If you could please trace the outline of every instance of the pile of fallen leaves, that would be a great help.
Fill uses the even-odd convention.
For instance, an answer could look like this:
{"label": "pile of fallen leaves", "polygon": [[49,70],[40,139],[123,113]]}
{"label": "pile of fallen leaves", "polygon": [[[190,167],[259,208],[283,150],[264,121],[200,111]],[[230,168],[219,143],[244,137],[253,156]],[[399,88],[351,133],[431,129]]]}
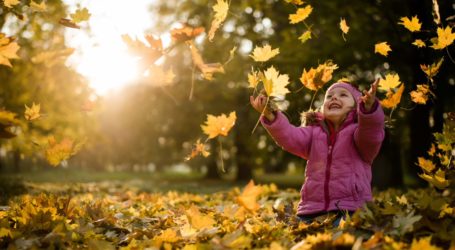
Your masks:
{"label": "pile of fallen leaves", "polygon": [[448,190],[441,192],[431,189],[412,190],[404,193],[397,190],[390,190],[375,194],[375,200],[341,222],[339,227],[332,227],[333,216],[320,216],[310,225],[297,221],[295,215],[299,194],[295,189],[280,190],[274,185],[256,185],[251,181],[246,187],[205,195],[173,192],[161,193],[147,193],[131,190],[124,186],[86,185],[78,190],[69,189],[58,194],[41,192],[16,197],[0,210],[0,248],[18,249],[39,248],[140,249],[330,249],[338,248],[359,249],[455,249],[455,194]]}

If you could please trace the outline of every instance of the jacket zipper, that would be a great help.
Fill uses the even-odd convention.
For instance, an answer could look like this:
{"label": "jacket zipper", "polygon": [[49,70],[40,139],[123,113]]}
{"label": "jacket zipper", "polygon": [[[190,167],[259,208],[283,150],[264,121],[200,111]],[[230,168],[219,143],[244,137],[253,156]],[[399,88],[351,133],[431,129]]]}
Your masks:
{"label": "jacket zipper", "polygon": [[330,144],[328,149],[328,153],[326,167],[325,175],[324,188],[324,199],[325,203],[324,204],[324,209],[326,212],[329,206],[329,186],[330,174],[330,170],[332,159],[332,145]]}

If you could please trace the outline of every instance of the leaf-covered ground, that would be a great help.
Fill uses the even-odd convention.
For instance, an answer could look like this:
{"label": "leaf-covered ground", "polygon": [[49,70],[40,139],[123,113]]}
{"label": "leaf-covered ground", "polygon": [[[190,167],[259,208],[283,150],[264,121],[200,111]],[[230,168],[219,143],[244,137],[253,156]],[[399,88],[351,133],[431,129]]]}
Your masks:
{"label": "leaf-covered ground", "polygon": [[139,191],[129,186],[105,182],[80,184],[62,188],[57,192],[50,192],[37,186],[37,191],[18,196],[10,200],[8,205],[0,207],[0,248],[17,249],[41,248],[142,249],[330,249],[455,249],[455,201],[453,192],[438,192],[431,189],[412,190],[405,193],[395,190],[390,190],[375,194],[375,201],[358,211],[336,228],[332,227],[332,219],[329,215],[320,217],[310,225],[297,222],[295,215],[299,194],[295,189],[280,190],[274,185],[255,185],[251,183],[245,187],[211,194],[194,194],[171,191],[163,193],[148,193]]}

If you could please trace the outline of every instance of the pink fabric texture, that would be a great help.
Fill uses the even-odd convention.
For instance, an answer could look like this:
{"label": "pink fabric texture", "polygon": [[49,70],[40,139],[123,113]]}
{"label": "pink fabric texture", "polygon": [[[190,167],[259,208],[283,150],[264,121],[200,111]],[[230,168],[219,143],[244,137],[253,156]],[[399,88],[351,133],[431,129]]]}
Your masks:
{"label": "pink fabric texture", "polygon": [[372,200],[371,183],[372,176],[371,165],[380,149],[384,136],[384,113],[377,100],[370,111],[366,113],[362,102],[358,101],[357,109],[350,112],[338,131],[330,135],[329,128],[324,121],[304,127],[297,127],[291,124],[281,112],[277,112],[275,121],[268,121],[265,117],[261,117],[261,122],[276,142],[285,150],[307,160],[307,164],[305,172],[305,181],[301,189],[301,197],[298,208],[297,215],[304,215],[339,209],[353,211],[360,207],[367,201]]}

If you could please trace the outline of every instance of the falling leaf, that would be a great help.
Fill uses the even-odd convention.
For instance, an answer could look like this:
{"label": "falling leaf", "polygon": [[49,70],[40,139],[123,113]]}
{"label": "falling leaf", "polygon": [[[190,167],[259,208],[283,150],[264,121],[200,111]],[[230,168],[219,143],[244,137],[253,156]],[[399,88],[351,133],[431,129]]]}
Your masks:
{"label": "falling leaf", "polygon": [[429,250],[442,250],[442,248],[437,247],[431,244],[431,237],[433,236],[429,236],[427,237],[423,237],[419,239],[418,240],[414,238],[411,245],[409,249],[412,250],[424,250],[422,249]]}
{"label": "falling leaf", "polygon": [[441,22],[441,19],[439,9],[439,5],[437,1],[438,0],[432,0],[433,6],[432,11],[433,19],[434,23],[438,26],[440,26]]}
{"label": "falling leaf", "polygon": [[193,146],[192,151],[189,156],[186,157],[185,160],[186,161],[193,159],[195,157],[200,154],[204,157],[208,157],[210,154],[206,149],[205,150],[206,146],[205,144],[200,142],[200,139],[198,139],[196,143]]}
{"label": "falling leaf", "polygon": [[17,52],[18,51],[20,47],[19,46],[16,42],[13,42],[13,38],[9,37],[5,37],[5,34],[1,33],[0,34],[0,64],[2,64],[7,66],[12,67],[12,65],[9,60],[12,59],[18,59]]}
{"label": "falling leaf", "polygon": [[59,20],[59,24],[63,25],[63,26],[76,29],[80,29],[80,26],[75,23],[71,20],[66,18],[62,18]]}
{"label": "falling leaf", "polygon": [[86,7],[81,9],[77,9],[75,13],[70,15],[72,22],[77,23],[84,21],[90,20],[89,19],[91,15]]}
{"label": "falling leaf", "polygon": [[33,103],[31,108],[29,108],[25,103],[25,107],[26,109],[24,115],[26,120],[31,121],[37,119],[41,117],[40,112],[40,104],[36,105],[37,104]]}
{"label": "falling leaf", "polygon": [[213,40],[215,33],[219,28],[226,18],[228,13],[229,8],[229,4],[223,0],[217,0],[217,4],[216,4],[211,8],[214,10],[215,14],[214,18],[211,24],[211,27],[209,31],[208,36],[210,42]]}
{"label": "falling leaf", "polygon": [[259,82],[260,82],[259,73],[260,72],[254,71],[250,72],[252,73],[248,73],[248,80],[249,86],[247,87],[252,88],[256,88]]}
{"label": "falling leaf", "polygon": [[387,42],[383,42],[375,44],[375,53],[378,53],[382,55],[387,56],[389,51],[391,51],[391,49],[389,45],[388,46]]}
{"label": "falling leaf", "polygon": [[393,218],[393,226],[396,230],[398,234],[398,235],[402,235],[413,230],[413,225],[421,219],[422,219],[422,215],[414,215],[414,211],[412,211],[405,216],[401,215],[395,215]]}
{"label": "falling leaf", "polygon": [[425,73],[430,80],[438,73],[441,66],[444,60],[444,58],[441,58],[439,61],[434,63],[430,65],[426,65],[422,64],[420,66],[421,70]]}
{"label": "falling leaf", "polygon": [[199,230],[212,228],[216,223],[216,222],[211,216],[202,214],[199,210],[195,205],[192,205],[189,209],[185,211],[185,213],[192,227]]}
{"label": "falling leaf", "polygon": [[202,33],[206,30],[202,27],[194,27],[187,25],[183,25],[183,27],[181,28],[177,28],[173,29],[170,31],[172,39],[177,42],[182,42],[194,39],[196,37]]}
{"label": "falling leaf", "polygon": [[192,41],[188,42],[188,43],[190,47],[192,56],[193,62],[198,68],[201,72],[203,77],[207,80],[213,80],[213,74],[216,73],[225,73],[223,65],[220,63],[212,63],[206,64],[203,60],[203,59],[195,45]]}
{"label": "falling leaf", "polygon": [[385,77],[385,79],[381,78],[379,82],[379,89],[382,90],[387,91],[393,88],[395,88],[399,86],[401,84],[399,75],[397,74],[387,74]]}
{"label": "falling leaf", "polygon": [[311,5],[308,5],[303,8],[298,8],[296,13],[294,14],[290,14],[289,16],[290,24],[295,24],[304,21],[311,13],[313,9]]}
{"label": "falling leaf", "polygon": [[260,206],[257,202],[257,199],[260,194],[262,194],[263,191],[261,187],[255,185],[253,180],[250,180],[250,181],[245,187],[243,191],[236,199],[237,202],[242,206],[248,210],[253,212],[258,210]]}
{"label": "falling leaf", "polygon": [[54,137],[52,135],[48,140],[48,144],[45,148],[45,156],[48,162],[54,167],[61,163],[61,162],[66,160],[77,153],[85,142],[81,142],[74,145],[74,140],[67,138],[62,139],[61,143],[57,143]]}
{"label": "falling leaf", "polygon": [[421,27],[421,22],[420,24],[419,20],[417,16],[415,16],[410,19],[407,17],[403,17],[399,20],[401,20],[401,22],[397,23],[403,25],[405,28],[412,32],[420,31]]}
{"label": "falling leaf", "polygon": [[308,40],[311,39],[311,32],[312,31],[309,30],[305,31],[298,39],[302,42],[300,43],[304,43]]}
{"label": "falling leaf", "polygon": [[338,65],[329,60],[324,63],[319,65],[316,69],[314,68],[310,68],[307,72],[305,68],[300,79],[301,83],[307,88],[311,90],[316,91],[332,79],[332,75],[334,71],[338,68]]}
{"label": "falling leaf", "polygon": [[433,44],[431,47],[435,49],[443,49],[452,44],[455,39],[455,33],[452,33],[452,28],[449,26],[448,26],[444,29],[438,27],[437,30],[437,37],[431,39],[431,40]]}
{"label": "falling leaf", "polygon": [[219,116],[207,115],[207,120],[204,125],[200,125],[204,133],[207,134],[209,139],[211,139],[219,135],[226,136],[229,132],[231,128],[235,125],[236,118],[236,114],[235,111],[233,111],[227,116],[223,114]]}
{"label": "falling leaf", "polygon": [[345,19],[343,18],[341,18],[341,20],[339,24],[340,28],[344,34],[347,34],[350,28],[347,24]]}
{"label": "falling leaf", "polygon": [[149,45],[148,46],[142,42],[137,39],[133,40],[130,36],[125,34],[121,36],[123,41],[127,46],[130,53],[140,58],[141,60],[142,70],[145,71],[152,65],[163,55],[163,51],[161,39],[155,39],[149,35],[145,37]]}
{"label": "falling leaf", "polygon": [[443,170],[439,169],[438,169],[434,175],[429,175],[425,173],[419,175],[421,178],[432,184],[437,188],[439,189],[443,189],[449,186],[449,182],[445,177],[445,173]]}
{"label": "falling leaf", "polygon": [[45,4],[44,0],[39,4],[32,0],[30,3],[30,7],[33,11],[40,12],[45,12],[47,8],[46,4]]}
{"label": "falling leaf", "polygon": [[412,44],[418,47],[419,48],[426,47],[426,45],[424,41],[420,39],[416,39]]}
{"label": "falling leaf", "polygon": [[275,49],[271,49],[273,48],[269,45],[266,45],[262,47],[257,47],[257,45],[250,56],[252,58],[257,62],[265,62],[279,54],[279,48]]}
{"label": "falling leaf", "polygon": [[4,0],[4,6],[8,8],[12,8],[14,6],[20,3],[20,1],[18,0]]}
{"label": "falling leaf", "polygon": [[387,108],[394,109],[400,102],[402,94],[404,90],[404,84],[401,84],[400,88],[394,93],[391,89],[389,89],[384,100],[380,101],[381,105],[385,108]]}
{"label": "falling leaf", "polygon": [[283,96],[290,92],[289,91],[286,87],[289,83],[289,78],[287,74],[282,74],[280,75],[278,71],[272,66],[271,65],[264,73],[264,78],[262,79],[263,85],[264,83],[264,88],[268,96]]}
{"label": "falling leaf", "polygon": [[429,94],[433,93],[430,90],[428,85],[424,84],[421,85],[417,85],[417,90],[416,90],[410,92],[411,100],[416,103],[419,104],[426,104],[427,100],[428,102]]}

